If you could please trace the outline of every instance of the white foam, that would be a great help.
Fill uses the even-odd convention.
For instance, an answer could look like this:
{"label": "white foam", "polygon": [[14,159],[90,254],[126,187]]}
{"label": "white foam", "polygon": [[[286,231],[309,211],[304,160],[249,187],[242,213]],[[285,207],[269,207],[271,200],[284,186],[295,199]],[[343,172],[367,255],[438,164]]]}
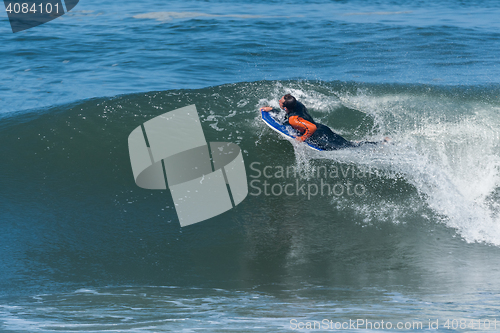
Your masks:
{"label": "white foam", "polygon": [[351,16],[370,15],[395,15],[410,14],[414,12],[412,11],[395,11],[391,12],[355,12],[342,14],[345,16]]}
{"label": "white foam", "polygon": [[[462,238],[469,242],[484,242],[500,246],[500,217],[495,213],[498,208],[498,203],[491,199],[500,188],[500,122],[497,116],[499,107],[481,102],[456,100],[450,97],[435,97],[424,95],[404,95],[390,94],[382,96],[371,96],[363,91],[355,95],[343,94],[338,96],[342,103],[346,106],[372,115],[382,134],[393,136],[395,145],[378,148],[351,149],[319,154],[310,151],[310,158],[328,158],[332,160],[378,168],[386,171],[388,177],[401,175],[416,188],[428,206],[438,214],[444,216],[444,223],[458,232]],[[383,208],[377,216],[382,220],[388,216]],[[393,222],[399,223],[398,216],[392,216]],[[366,210],[365,206],[359,206],[360,210]]]}
{"label": "white foam", "polygon": [[214,14],[210,14],[198,12],[151,12],[142,14],[134,15],[133,18],[138,19],[151,19],[156,20],[160,22],[166,22],[170,21],[174,19],[181,19],[204,18],[234,18],[245,19],[268,18],[275,18],[272,16],[252,15],[240,14],[220,15]]}

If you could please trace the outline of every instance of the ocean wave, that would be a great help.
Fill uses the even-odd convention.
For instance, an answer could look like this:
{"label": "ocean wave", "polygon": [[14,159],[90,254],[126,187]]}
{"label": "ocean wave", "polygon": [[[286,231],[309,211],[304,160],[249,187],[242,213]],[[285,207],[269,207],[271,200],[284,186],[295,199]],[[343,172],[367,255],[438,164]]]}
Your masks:
{"label": "ocean wave", "polygon": [[182,19],[205,18],[227,18],[250,19],[261,19],[278,18],[284,16],[273,16],[259,15],[237,14],[226,14],[222,15],[212,14],[197,12],[149,12],[151,13],[138,14],[133,16],[133,18],[138,19],[152,19],[156,20],[160,22],[165,22],[170,21],[176,19]]}
{"label": "ocean wave", "polygon": [[[265,156],[275,154],[278,163],[289,163],[291,155],[297,164],[310,165],[315,158],[330,163],[353,163],[358,166],[378,168],[390,178],[401,177],[417,191],[425,204],[435,212],[438,220],[444,215],[446,225],[457,230],[466,241],[483,241],[500,246],[500,231],[495,227],[497,220],[492,199],[500,185],[499,123],[495,116],[500,106],[479,100],[477,95],[470,98],[457,97],[455,92],[445,92],[435,88],[415,87],[389,87],[381,94],[381,86],[363,87],[341,83],[287,82],[257,82],[221,86],[197,90],[170,91],[130,95],[107,99],[96,99],[44,112],[35,119],[23,120],[23,116],[11,117],[0,133],[3,144],[2,155],[11,157],[3,162],[3,169],[13,176],[11,183],[21,192],[30,183],[34,182],[68,195],[67,185],[71,184],[88,189],[79,195],[92,199],[92,186],[100,188],[99,182],[107,182],[111,188],[102,191],[114,197],[119,190],[98,175],[103,174],[119,183],[128,184],[118,197],[135,190],[127,154],[126,138],[131,130],[157,114],[193,103],[197,105],[208,141],[229,141],[241,145],[247,166],[254,161],[261,161]],[[292,146],[267,130],[260,121],[256,111],[259,105],[277,105],[277,101],[283,93],[291,93],[308,106],[315,118],[349,139],[379,140],[384,136],[392,136],[394,144],[383,149],[333,152],[315,156],[297,149],[292,153]],[[142,200],[133,197],[116,201],[128,203],[125,210],[132,208],[131,204]],[[373,197],[370,204],[378,207],[379,198]],[[378,216],[370,214],[372,223]],[[175,221],[175,215],[168,218]]]}
{"label": "ocean wave", "polygon": [[342,15],[345,16],[349,16],[368,15],[395,15],[410,14],[414,12],[412,11],[396,11],[392,12],[388,11],[389,12],[358,12],[346,13]]}
{"label": "ocean wave", "polygon": [[[17,277],[26,275],[23,284],[37,283],[29,274],[56,279],[62,271],[74,284],[89,280],[119,281],[131,279],[160,285],[167,277],[171,284],[203,284],[208,281],[228,281],[281,279],[283,271],[295,270],[335,258],[336,265],[390,265],[384,260],[417,270],[433,267],[439,271],[436,247],[452,247],[457,254],[466,251],[466,243],[485,243],[499,246],[500,140],[496,88],[473,89],[425,86],[365,85],[343,82],[262,81],[226,85],[194,90],[171,90],[88,100],[29,113],[19,113],[4,119],[0,128],[0,168],[2,172],[0,191],[0,216],[5,230],[0,239],[11,259],[5,272],[17,271]],[[208,142],[234,142],[242,149],[249,185],[249,196],[235,208],[219,216],[186,228],[181,228],[169,192],[140,189],[135,185],[128,153],[127,139],[131,131],[146,121],[166,112],[195,103]],[[260,120],[258,108],[266,104],[275,105],[284,93],[293,93],[306,104],[315,118],[351,140],[379,140],[390,135],[394,144],[368,148],[319,153],[283,139]],[[397,242],[416,244],[424,259],[415,260],[397,256]],[[374,261],[371,252],[381,247],[395,253]],[[269,261],[277,265],[276,271],[266,268]],[[94,288],[83,288],[81,293],[91,293]]]}

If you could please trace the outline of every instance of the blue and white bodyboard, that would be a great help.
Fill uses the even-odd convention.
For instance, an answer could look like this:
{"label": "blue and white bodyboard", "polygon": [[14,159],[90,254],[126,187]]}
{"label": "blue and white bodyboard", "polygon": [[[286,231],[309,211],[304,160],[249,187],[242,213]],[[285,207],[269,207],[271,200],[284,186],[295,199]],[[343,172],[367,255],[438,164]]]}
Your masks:
{"label": "blue and white bodyboard", "polygon": [[[262,120],[267,124],[270,128],[279,133],[288,139],[295,140],[295,137],[300,133],[290,125],[285,123],[284,118],[282,113],[261,111]],[[325,151],[320,148],[313,143],[311,143],[306,140],[304,142],[308,147],[317,151]]]}

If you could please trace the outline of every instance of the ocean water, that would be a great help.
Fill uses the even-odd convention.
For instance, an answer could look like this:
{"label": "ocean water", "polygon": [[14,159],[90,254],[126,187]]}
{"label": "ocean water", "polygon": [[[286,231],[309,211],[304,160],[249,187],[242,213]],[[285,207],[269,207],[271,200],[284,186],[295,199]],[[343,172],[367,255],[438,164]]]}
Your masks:
{"label": "ocean water", "polygon": [[[195,332],[382,331],[494,332],[500,330],[500,95],[499,27],[500,3],[493,1],[345,1],[208,1],[80,2],[71,12],[44,25],[13,35],[5,12],[0,13],[1,54],[0,91],[0,332]],[[236,142],[243,151],[250,195],[234,209],[209,220],[181,229],[169,191],[144,190],[134,184],[126,140],[133,129],[157,115],[195,103],[208,141]],[[290,92],[307,106],[314,118],[350,140],[380,140],[387,135],[393,139],[390,145],[317,153],[281,138],[260,120],[258,108],[265,105],[277,106],[279,97]]]}

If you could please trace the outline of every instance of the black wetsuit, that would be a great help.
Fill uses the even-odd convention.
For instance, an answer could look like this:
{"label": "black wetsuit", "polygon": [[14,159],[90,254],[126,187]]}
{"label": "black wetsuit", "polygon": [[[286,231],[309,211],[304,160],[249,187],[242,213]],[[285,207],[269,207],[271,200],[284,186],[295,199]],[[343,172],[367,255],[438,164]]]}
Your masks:
{"label": "black wetsuit", "polygon": [[308,138],[305,141],[313,144],[319,148],[328,151],[360,146],[366,144],[378,144],[375,142],[370,142],[366,141],[360,142],[353,142],[345,139],[340,135],[335,133],[327,126],[315,122],[308,112],[306,107],[301,103],[297,101],[295,108],[287,114],[286,122],[287,124],[290,117],[297,116],[315,125],[316,129],[312,135]]}

